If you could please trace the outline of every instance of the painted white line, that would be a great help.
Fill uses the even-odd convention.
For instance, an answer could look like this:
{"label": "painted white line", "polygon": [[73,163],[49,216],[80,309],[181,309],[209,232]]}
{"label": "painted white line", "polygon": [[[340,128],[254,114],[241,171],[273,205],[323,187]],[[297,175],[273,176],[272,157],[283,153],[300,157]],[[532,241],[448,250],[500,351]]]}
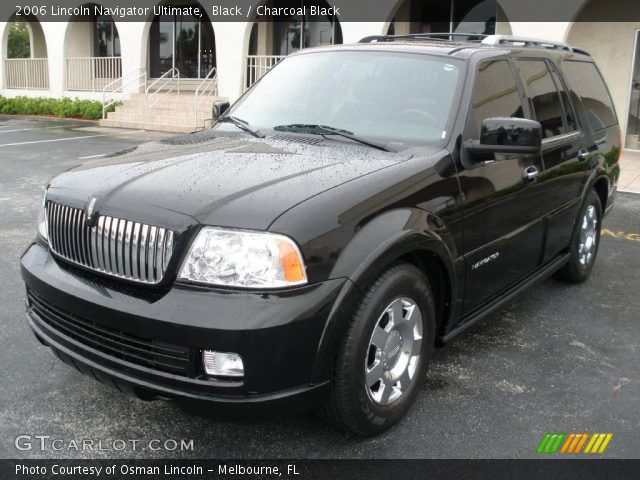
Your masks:
{"label": "painted white line", "polygon": [[108,134],[91,135],[85,136],[73,137],[45,140],[32,141],[12,143],[0,144],[0,147],[15,146],[35,144],[44,143],[48,143],[65,141],[80,140],[92,138],[113,136],[120,135],[133,134],[137,133],[144,132],[144,130],[139,130],[135,131],[131,131]]}
{"label": "painted white line", "polygon": [[9,130],[0,130],[0,134],[5,133],[20,132],[25,131],[40,130],[44,129],[63,128],[71,128],[80,126],[76,124],[75,124],[73,125],[63,125],[65,126],[60,125],[43,127],[32,128],[28,128]]}
{"label": "painted white line", "polygon": [[106,153],[104,154],[100,154],[85,156],[78,157],[79,160],[84,160],[96,158],[103,157],[109,154]]}

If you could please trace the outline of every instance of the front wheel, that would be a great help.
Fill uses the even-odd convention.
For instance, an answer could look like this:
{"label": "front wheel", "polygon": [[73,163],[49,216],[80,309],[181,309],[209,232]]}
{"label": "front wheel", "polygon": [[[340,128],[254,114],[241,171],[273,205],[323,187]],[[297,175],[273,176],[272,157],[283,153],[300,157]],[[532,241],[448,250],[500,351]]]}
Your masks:
{"label": "front wheel", "polygon": [[570,258],[566,265],[556,273],[556,278],[573,283],[579,283],[585,281],[589,276],[594,265],[598,250],[602,220],[602,207],[599,197],[595,191],[591,191],[588,196],[583,206],[578,220],[578,224],[571,241],[570,250]]}
{"label": "front wheel", "polygon": [[424,383],[426,367],[434,345],[435,325],[434,303],[428,281],[418,269],[411,265],[402,263],[395,266],[384,273],[370,286],[356,311],[352,321],[340,346],[335,367],[331,397],[320,412],[322,417],[340,430],[364,436],[377,434],[393,426],[406,414]]}

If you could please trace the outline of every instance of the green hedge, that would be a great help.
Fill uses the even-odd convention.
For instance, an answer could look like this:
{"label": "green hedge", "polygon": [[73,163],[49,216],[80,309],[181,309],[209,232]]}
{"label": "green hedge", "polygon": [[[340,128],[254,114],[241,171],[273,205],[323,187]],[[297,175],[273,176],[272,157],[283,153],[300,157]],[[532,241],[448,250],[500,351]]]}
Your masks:
{"label": "green hedge", "polygon": [[66,98],[57,99],[51,98],[39,98],[23,97],[6,98],[0,96],[0,114],[7,114],[36,115],[44,115],[69,118],[98,119],[102,117],[102,103],[98,101]]}

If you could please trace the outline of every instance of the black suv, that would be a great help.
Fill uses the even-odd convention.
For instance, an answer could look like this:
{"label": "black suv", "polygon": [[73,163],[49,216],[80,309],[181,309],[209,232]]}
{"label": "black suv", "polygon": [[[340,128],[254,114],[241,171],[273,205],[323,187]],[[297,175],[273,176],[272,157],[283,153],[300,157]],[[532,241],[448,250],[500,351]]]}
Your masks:
{"label": "black suv", "polygon": [[444,344],[535,283],[553,273],[572,283],[586,280],[595,262],[603,213],[612,206],[618,176],[622,137],[609,92],[594,62],[586,52],[560,44],[498,36],[464,39],[417,35],[405,37],[370,37],[358,44],[301,51],[284,59],[235,103],[214,105],[214,128],[145,145],[88,163],[53,178],[44,195],[37,239],[22,256],[22,274],[27,287],[27,318],[38,339],[65,361],[96,378],[146,398],[173,398],[228,413],[317,408],[326,419],[341,429],[365,436],[381,432],[400,420],[423,387],[429,358],[435,346]]}

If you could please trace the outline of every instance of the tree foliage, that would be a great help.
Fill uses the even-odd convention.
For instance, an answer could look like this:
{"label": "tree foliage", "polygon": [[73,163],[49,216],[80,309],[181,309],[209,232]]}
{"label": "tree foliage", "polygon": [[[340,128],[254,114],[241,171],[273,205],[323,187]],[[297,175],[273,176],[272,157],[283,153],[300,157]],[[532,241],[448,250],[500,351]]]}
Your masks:
{"label": "tree foliage", "polygon": [[28,58],[31,56],[30,35],[30,28],[27,22],[17,21],[12,23],[9,33],[8,40],[8,58]]}

